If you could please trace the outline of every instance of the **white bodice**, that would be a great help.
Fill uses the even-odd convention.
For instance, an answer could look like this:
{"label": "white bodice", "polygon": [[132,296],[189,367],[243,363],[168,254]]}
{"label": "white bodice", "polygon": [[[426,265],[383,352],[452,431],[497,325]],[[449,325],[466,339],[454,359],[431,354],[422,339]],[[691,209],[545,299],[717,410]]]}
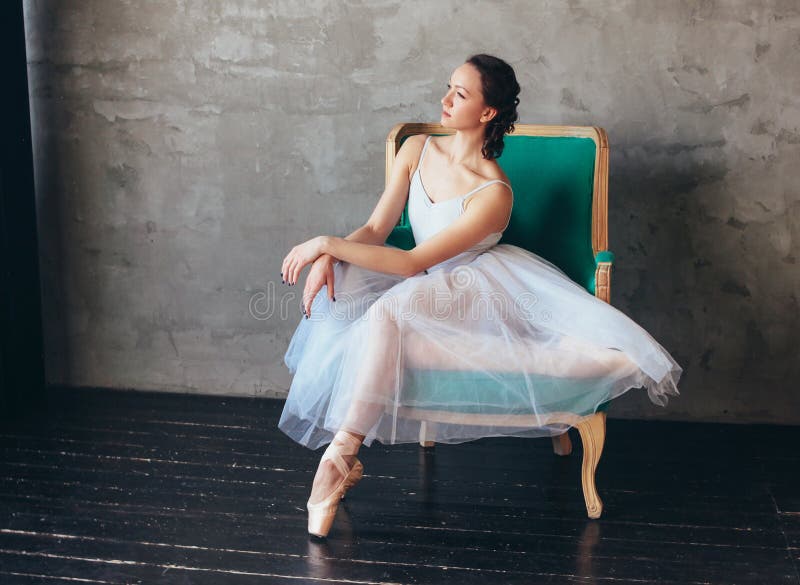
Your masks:
{"label": "white bodice", "polygon": [[[469,196],[491,184],[499,182],[511,186],[499,179],[490,180],[461,196],[434,203],[428,195],[421,180],[420,171],[426,150],[431,137],[429,135],[422,150],[418,164],[410,183],[408,206],[408,216],[415,242],[419,244],[430,238],[456,220],[464,211],[464,203]],[[459,264],[468,262],[481,253],[495,245],[501,238],[503,232],[494,232],[469,249],[455,256],[428,269],[428,272],[454,264]]]}

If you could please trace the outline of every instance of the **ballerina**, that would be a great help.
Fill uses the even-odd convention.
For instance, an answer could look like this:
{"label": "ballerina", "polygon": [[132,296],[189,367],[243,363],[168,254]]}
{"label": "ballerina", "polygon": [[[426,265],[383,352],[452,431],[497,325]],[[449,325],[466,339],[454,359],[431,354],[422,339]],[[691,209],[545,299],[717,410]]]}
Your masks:
{"label": "ballerina", "polygon": [[[420,422],[398,415],[404,383],[419,369],[484,373],[515,390],[503,399],[503,387],[486,394],[467,387],[457,401],[477,412],[545,412],[549,406],[544,387],[552,388],[552,382],[587,380],[586,398],[596,406],[632,388],[645,386],[652,401],[664,405],[668,394],[676,395],[681,368],[658,342],[625,314],[587,292],[551,263],[522,248],[498,242],[509,223],[514,197],[510,181],[496,160],[503,153],[503,135],[513,131],[521,91],[512,67],[500,58],[478,53],[452,71],[442,102],[441,125],[455,131],[447,136],[412,135],[401,145],[386,188],[366,224],[346,237],[318,236],[293,247],[281,262],[282,282],[295,286],[304,267],[310,265],[300,306],[304,314],[286,351],[285,362],[294,375],[279,426],[290,437],[311,449],[329,443],[319,463],[307,504],[309,533],[322,538],[329,533],[341,497],[362,479],[363,466],[356,456],[362,443],[417,442]],[[435,442],[460,442],[493,435],[536,436],[564,433],[563,426],[512,429],[455,422],[437,426]],[[407,204],[416,246],[408,251],[384,243]],[[520,300],[533,289],[544,311],[533,315],[520,310]],[[516,378],[502,378],[504,372],[521,374]]]}

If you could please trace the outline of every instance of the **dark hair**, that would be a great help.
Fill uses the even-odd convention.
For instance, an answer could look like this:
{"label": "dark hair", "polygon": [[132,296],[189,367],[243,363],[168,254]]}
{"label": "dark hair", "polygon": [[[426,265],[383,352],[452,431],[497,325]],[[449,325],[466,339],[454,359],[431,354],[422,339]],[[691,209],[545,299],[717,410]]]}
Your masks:
{"label": "dark hair", "polygon": [[517,96],[520,90],[513,68],[503,60],[487,54],[475,54],[468,58],[466,62],[471,64],[477,68],[481,76],[483,97],[487,105],[498,110],[494,118],[488,122],[485,131],[485,137],[482,149],[482,154],[485,159],[493,160],[501,156],[504,148],[503,135],[514,131],[514,124],[518,119],[517,105],[521,102]]}

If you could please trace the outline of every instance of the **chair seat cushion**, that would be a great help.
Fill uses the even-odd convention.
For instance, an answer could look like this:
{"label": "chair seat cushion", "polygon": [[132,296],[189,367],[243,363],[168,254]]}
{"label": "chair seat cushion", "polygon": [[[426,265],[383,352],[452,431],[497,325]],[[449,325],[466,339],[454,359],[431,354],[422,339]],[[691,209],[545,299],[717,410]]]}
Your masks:
{"label": "chair seat cushion", "polygon": [[465,370],[414,369],[405,371],[401,401],[403,405],[417,409],[436,410],[469,414],[521,414],[540,415],[564,412],[584,416],[607,410],[610,401],[608,391],[600,386],[596,379],[562,378],[513,372],[480,372]]}

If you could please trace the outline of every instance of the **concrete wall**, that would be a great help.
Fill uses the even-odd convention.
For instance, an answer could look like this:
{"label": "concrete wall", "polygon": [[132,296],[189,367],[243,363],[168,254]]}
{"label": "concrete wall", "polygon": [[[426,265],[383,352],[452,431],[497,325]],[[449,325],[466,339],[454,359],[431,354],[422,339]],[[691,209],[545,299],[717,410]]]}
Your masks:
{"label": "concrete wall", "polygon": [[[264,2],[257,0],[25,1],[39,215],[49,383],[283,397],[290,380],[281,358],[297,322],[300,288],[275,288],[282,258],[292,245],[320,233],[345,235],[364,222],[383,189],[384,137],[397,121],[436,121],[449,73],[475,51],[500,55],[515,67],[522,87],[521,122],[600,125],[608,130],[611,145],[610,244],[618,259],[611,301],[652,333],[685,368],[681,395],[665,410],[651,405],[642,391],[618,399],[611,416],[800,423],[798,332],[800,192],[800,5],[795,1],[671,1],[471,2],[371,1]],[[266,307],[260,295],[279,295],[283,303]]]}

